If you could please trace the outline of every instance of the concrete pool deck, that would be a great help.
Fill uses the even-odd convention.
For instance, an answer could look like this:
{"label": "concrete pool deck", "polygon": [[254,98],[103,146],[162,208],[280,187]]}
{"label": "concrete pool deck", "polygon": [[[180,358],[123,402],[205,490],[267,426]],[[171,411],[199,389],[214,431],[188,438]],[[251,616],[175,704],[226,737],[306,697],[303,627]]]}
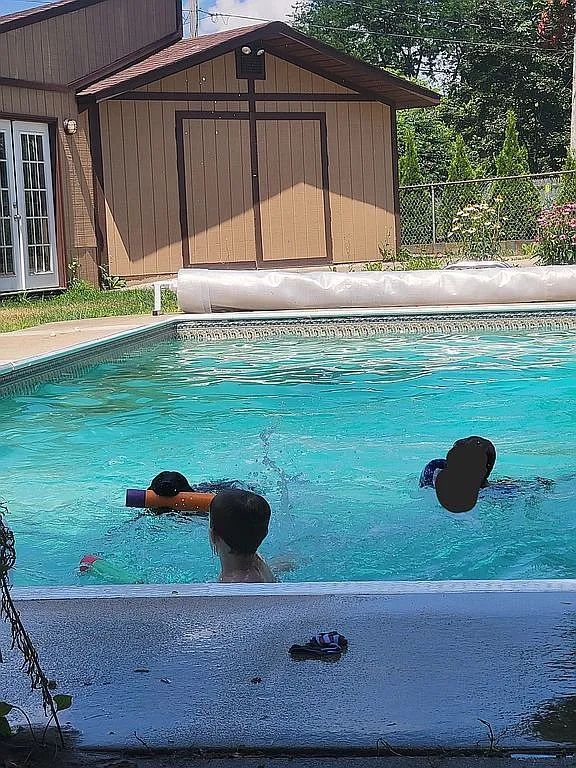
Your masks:
{"label": "concrete pool deck", "polygon": [[[61,718],[75,733],[74,741],[82,750],[207,752],[300,753],[320,752],[394,755],[399,751],[440,755],[453,751],[496,748],[533,753],[572,749],[576,743],[576,582],[451,582],[422,584],[206,585],[38,590],[14,589],[18,609],[36,644],[47,675],[58,679],[58,692],[74,695],[74,705]],[[337,662],[291,660],[287,649],[320,630],[341,631],[350,640],[349,652]],[[16,701],[36,720],[42,720],[37,694],[31,694],[15,653],[6,654],[0,690],[0,698]]]}
{"label": "concrete pool deck", "polygon": [[163,315],[159,317],[148,315],[138,316],[119,316],[100,318],[91,318],[51,323],[32,327],[22,330],[0,334],[0,366],[18,362],[41,355],[57,352],[88,342],[103,340],[119,333],[157,325],[178,315]]}

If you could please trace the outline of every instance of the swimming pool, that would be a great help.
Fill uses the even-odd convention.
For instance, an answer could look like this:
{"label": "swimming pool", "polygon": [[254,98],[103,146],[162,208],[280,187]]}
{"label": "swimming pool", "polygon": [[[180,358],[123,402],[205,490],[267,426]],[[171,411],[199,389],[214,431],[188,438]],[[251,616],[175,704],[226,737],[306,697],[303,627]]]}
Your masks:
{"label": "swimming pool", "polygon": [[[202,342],[180,338],[159,342],[119,360],[100,363],[69,379],[39,385],[30,392],[0,399],[2,494],[9,504],[19,555],[14,581],[17,585],[60,585],[94,583],[76,572],[81,555],[98,552],[148,583],[211,581],[217,576],[217,564],[207,543],[206,521],[136,516],[122,505],[125,487],[144,487],[160,469],[178,469],[194,481],[225,478],[243,479],[269,497],[273,510],[271,532],[261,551],[267,556],[293,562],[295,569],[282,577],[291,581],[506,579],[570,578],[576,576],[574,493],[576,347],[571,330],[534,330],[507,332],[471,331],[413,335],[372,335],[361,338],[309,338],[287,334],[268,338]],[[418,489],[418,475],[426,460],[443,454],[456,438],[471,433],[489,436],[500,451],[493,477],[546,478],[557,480],[551,488],[529,482],[515,497],[484,493],[474,512],[452,517],[439,507],[432,492]]]}

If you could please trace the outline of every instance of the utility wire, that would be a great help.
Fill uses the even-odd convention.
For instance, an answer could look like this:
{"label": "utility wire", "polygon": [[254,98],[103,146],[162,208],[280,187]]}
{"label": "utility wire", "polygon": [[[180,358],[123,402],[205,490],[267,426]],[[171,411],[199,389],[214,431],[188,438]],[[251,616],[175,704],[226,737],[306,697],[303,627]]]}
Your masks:
{"label": "utility wire", "polygon": [[[533,47],[494,43],[441,38],[433,36],[424,36],[377,31],[365,29],[340,27],[329,25],[325,25],[309,22],[308,26],[329,31],[360,35],[367,35],[381,37],[388,37],[423,42],[439,42],[457,46],[467,46],[485,48],[493,50],[513,50],[519,52],[531,52],[549,56],[554,55],[549,52]],[[223,18],[228,18],[269,23],[277,20],[265,18],[209,11],[199,8],[198,12],[212,19]]]}

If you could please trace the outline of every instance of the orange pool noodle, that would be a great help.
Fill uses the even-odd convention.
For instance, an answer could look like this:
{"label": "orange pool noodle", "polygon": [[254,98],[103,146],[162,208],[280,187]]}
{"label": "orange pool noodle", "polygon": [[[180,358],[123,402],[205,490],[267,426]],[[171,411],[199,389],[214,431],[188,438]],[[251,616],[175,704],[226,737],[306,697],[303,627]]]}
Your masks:
{"label": "orange pool noodle", "polygon": [[210,505],[216,494],[211,493],[189,492],[181,492],[174,496],[168,497],[158,495],[151,490],[128,489],[126,492],[126,506],[130,507],[149,508],[167,508],[182,511],[200,512],[208,514],[210,510]]}

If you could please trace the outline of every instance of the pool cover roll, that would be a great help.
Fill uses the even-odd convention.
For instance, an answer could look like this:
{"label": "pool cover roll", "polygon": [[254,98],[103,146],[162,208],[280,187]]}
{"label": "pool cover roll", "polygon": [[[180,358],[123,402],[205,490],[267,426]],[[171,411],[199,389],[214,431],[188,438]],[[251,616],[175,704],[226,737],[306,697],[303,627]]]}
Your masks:
{"label": "pool cover roll", "polygon": [[437,270],[365,272],[291,272],[287,271],[183,269],[178,272],[177,292],[180,308],[186,313],[208,313],[216,311],[255,311],[434,306],[513,304],[537,302],[560,302],[576,300],[576,266],[553,266],[520,268],[492,268],[461,270]]}

